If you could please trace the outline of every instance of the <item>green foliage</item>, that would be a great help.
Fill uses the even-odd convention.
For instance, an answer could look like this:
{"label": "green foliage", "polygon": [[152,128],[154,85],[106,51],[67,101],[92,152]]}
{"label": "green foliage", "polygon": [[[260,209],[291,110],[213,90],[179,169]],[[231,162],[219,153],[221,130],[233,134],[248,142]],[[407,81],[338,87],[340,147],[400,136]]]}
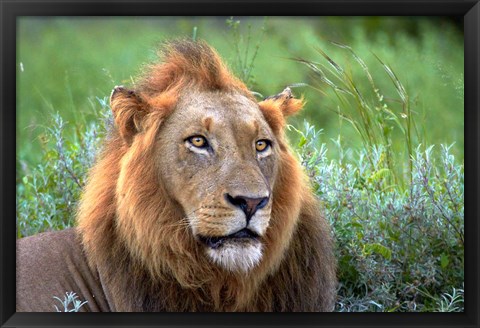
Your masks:
{"label": "green foliage", "polygon": [[424,150],[419,147],[412,153],[412,181],[405,190],[386,186],[382,183],[388,176],[384,168],[379,169],[379,164],[386,155],[386,149],[381,145],[362,149],[356,152],[344,147],[339,140],[332,141],[340,157],[333,161],[329,155],[326,144],[318,144],[320,133],[309,124],[305,122],[297,152],[311,179],[315,190],[325,207],[325,215],[331,222],[336,243],[336,250],[339,268],[339,297],[337,305],[337,311],[460,311],[464,308],[457,305],[463,300],[463,294],[456,291],[450,296],[444,292],[454,286],[463,286],[464,276],[464,166],[458,163],[450,152],[450,147],[440,146],[435,152],[433,145]]}
{"label": "green foliage", "polygon": [[[51,127],[46,128],[43,140],[43,151],[42,164],[37,165],[33,170],[25,169],[28,173],[22,177],[21,183],[17,184],[17,237],[21,237],[31,235],[42,231],[59,230],[72,226],[74,223],[76,207],[89,168],[93,165],[97,151],[102,140],[105,136],[105,125],[111,124],[90,123],[83,131],[77,127],[68,125],[57,112],[53,117]],[[98,99],[102,109],[97,113],[99,119],[102,115],[105,122],[111,120],[106,99]],[[65,132],[65,130],[73,130],[77,128],[74,134]]]}
{"label": "green foliage", "polygon": [[437,308],[439,312],[464,312],[464,288],[458,289],[452,288],[452,294],[447,293],[443,293],[440,298],[434,298],[436,302]]}

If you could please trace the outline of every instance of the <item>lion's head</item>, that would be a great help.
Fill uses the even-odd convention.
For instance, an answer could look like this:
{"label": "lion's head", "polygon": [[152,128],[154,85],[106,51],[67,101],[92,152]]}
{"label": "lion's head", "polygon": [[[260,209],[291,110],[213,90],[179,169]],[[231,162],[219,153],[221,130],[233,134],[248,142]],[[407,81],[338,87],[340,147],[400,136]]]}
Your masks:
{"label": "lion's head", "polygon": [[[214,50],[202,42],[183,41],[167,44],[163,49],[162,62],[148,67],[145,74],[133,91],[122,87],[115,87],[110,99],[116,127],[91,175],[83,197],[78,220],[87,255],[92,265],[110,261],[113,256],[128,262],[145,268],[151,281],[173,281],[183,288],[210,287],[211,302],[220,303],[222,289],[231,289],[237,299],[233,309],[243,308],[258,292],[257,288],[282,267],[282,263],[295,246],[293,239],[301,222],[302,210],[308,215],[316,208],[300,166],[290,153],[283,132],[286,117],[302,108],[302,101],[294,98],[288,88],[281,93],[258,103],[244,84],[230,74]],[[121,257],[112,253],[123,249]],[[329,236],[325,234],[324,239],[328,245]],[[106,253],[105,248],[114,249]]]}

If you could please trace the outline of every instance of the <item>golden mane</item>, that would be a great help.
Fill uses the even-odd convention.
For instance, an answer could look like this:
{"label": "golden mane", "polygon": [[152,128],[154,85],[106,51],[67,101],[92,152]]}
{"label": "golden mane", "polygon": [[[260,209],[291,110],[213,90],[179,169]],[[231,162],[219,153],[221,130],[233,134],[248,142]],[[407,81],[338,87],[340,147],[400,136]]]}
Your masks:
{"label": "golden mane", "polygon": [[247,87],[230,73],[214,50],[202,42],[182,41],[167,43],[161,53],[163,61],[149,66],[129,97],[112,97],[111,102],[117,128],[105,143],[103,150],[91,171],[80,204],[77,221],[86,255],[92,269],[97,270],[117,311],[330,311],[334,300],[335,272],[330,233],[324,220],[318,218],[318,206],[299,163],[290,152],[283,136],[284,117],[302,108],[301,100],[294,99],[288,91],[260,103],[259,107],[281,142],[281,153],[278,177],[272,195],[272,222],[265,239],[265,260],[246,274],[228,272],[210,263],[196,245],[190,230],[179,225],[184,215],[178,204],[170,197],[158,177],[153,150],[157,134],[162,122],[174,108],[183,91],[193,87],[211,91],[238,92],[251,97]]}
{"label": "golden mane", "polygon": [[202,41],[196,42],[185,40],[177,41],[173,42],[167,42],[163,44],[158,53],[159,57],[163,59],[161,63],[159,63],[147,66],[142,79],[138,85],[141,90],[150,95],[167,92],[174,92],[177,94],[186,89],[195,85],[205,90],[237,91],[249,95],[250,93],[246,86],[229,71],[220,58],[217,52]]}

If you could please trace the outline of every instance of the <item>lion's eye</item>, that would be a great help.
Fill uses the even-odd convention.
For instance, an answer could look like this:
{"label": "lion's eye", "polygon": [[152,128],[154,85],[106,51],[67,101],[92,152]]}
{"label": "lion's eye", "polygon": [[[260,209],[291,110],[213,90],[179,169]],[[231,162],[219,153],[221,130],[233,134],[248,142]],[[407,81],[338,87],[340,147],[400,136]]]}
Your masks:
{"label": "lion's eye", "polygon": [[270,145],[270,141],[266,140],[258,140],[256,143],[256,149],[258,152],[262,152],[266,150],[267,150]]}
{"label": "lion's eye", "polygon": [[192,136],[187,139],[189,143],[198,148],[206,148],[208,145],[208,143],[206,139],[202,136]]}

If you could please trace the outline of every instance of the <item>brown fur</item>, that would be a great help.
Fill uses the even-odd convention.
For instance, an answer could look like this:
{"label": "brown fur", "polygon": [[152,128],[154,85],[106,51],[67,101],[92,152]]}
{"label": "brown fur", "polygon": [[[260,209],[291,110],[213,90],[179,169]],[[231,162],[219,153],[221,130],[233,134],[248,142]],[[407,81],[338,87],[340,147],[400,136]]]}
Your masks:
{"label": "brown fur", "polygon": [[[334,261],[329,227],[321,215],[317,203],[299,163],[290,152],[283,133],[285,118],[301,109],[303,101],[292,98],[288,91],[258,104],[258,108],[278,140],[278,159],[272,193],[271,218],[264,240],[264,254],[259,264],[248,272],[230,272],[214,264],[208,259],[187,225],[179,225],[187,214],[157,172],[168,169],[159,165],[156,147],[163,141],[158,138],[163,124],[177,107],[181,99],[187,97],[189,92],[214,92],[219,95],[240,94],[251,102],[253,98],[244,84],[231,75],[214,50],[202,42],[182,41],[168,44],[162,54],[163,62],[149,67],[134,93],[122,88],[115,89],[111,97],[111,106],[114,113],[116,129],[107,141],[99,160],[90,173],[78,214],[78,225],[86,255],[91,268],[98,272],[113,310],[120,311],[329,311],[333,309],[336,282]],[[215,123],[207,122],[209,128]]]}

